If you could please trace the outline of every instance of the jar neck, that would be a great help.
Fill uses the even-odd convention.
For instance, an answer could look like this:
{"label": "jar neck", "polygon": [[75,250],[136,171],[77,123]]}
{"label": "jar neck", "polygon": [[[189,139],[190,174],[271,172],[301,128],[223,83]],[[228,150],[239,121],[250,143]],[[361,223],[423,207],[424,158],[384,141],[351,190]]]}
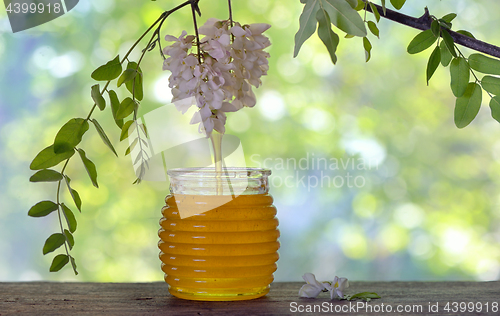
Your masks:
{"label": "jar neck", "polygon": [[207,195],[243,195],[266,194],[269,190],[269,183],[268,178],[271,173],[271,170],[260,168],[224,168],[221,173],[213,168],[184,168],[182,169],[173,169],[168,171],[170,182],[170,191],[172,194]]}

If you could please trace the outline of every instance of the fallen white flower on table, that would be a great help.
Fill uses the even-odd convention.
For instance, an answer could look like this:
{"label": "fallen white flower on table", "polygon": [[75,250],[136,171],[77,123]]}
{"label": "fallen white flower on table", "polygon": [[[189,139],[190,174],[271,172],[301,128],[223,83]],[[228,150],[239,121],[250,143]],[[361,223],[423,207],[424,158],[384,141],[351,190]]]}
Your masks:
{"label": "fallen white flower on table", "polygon": [[368,301],[382,298],[377,293],[373,292],[363,292],[352,295],[344,295],[344,290],[349,287],[349,282],[347,278],[339,278],[337,275],[332,282],[321,282],[317,281],[314,274],[310,273],[305,273],[302,277],[307,283],[301,287],[299,291],[299,297],[311,298],[315,298],[322,292],[330,292],[330,297],[333,301],[333,298],[338,297],[339,300],[349,300],[349,301],[357,299]]}
{"label": "fallen white flower on table", "polygon": [[331,300],[335,297],[344,298],[344,296],[343,291],[350,286],[347,278],[340,278],[336,276],[331,284],[327,283],[325,284],[326,290],[327,288],[330,293]]}
{"label": "fallen white flower on table", "polygon": [[301,287],[299,291],[299,296],[307,298],[316,298],[321,292],[325,291],[329,291],[331,299],[338,297],[342,300],[344,297],[343,291],[350,286],[347,278],[340,278],[336,276],[332,282],[326,282],[322,283],[316,280],[315,275],[311,273],[305,273],[302,277],[307,283]]}
{"label": "fallen white flower on table", "polygon": [[311,273],[306,273],[301,277],[308,283],[304,285],[303,285],[299,291],[299,297],[313,298],[317,297],[322,291],[326,289],[325,284],[321,283],[320,282],[316,280],[315,275]]}

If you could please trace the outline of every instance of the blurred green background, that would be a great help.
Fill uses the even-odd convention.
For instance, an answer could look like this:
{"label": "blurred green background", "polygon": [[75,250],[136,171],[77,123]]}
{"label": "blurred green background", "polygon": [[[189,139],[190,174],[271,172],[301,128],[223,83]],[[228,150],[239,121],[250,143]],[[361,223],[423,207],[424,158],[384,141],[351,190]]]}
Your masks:
{"label": "blurred green background", "polygon": [[[303,5],[297,0],[234,0],[234,18],[243,23],[265,22],[274,25],[268,32],[272,42],[269,74],[257,92],[258,106],[229,115],[227,131],[241,138],[249,166],[263,164],[265,157],[276,179],[322,176],[361,177],[363,185],[307,188],[296,182],[286,185],[274,180],[271,190],[279,213],[281,236],[280,258],[275,276],[276,281],[299,281],[304,272],[312,272],[321,280],[333,279],[336,274],[354,280],[497,280],[500,276],[500,125],[491,118],[486,95],[479,115],[471,125],[460,131],[453,123],[454,99],[450,90],[448,70],[440,67],[427,88],[425,81],[425,68],[431,49],[413,57],[406,53],[407,44],[419,31],[384,20],[380,21],[381,39],[370,37],[374,46],[371,62],[365,63],[361,38],[341,39],[338,65],[333,66],[325,49],[315,34],[303,47],[297,59],[292,58],[294,36]],[[129,158],[122,155],[128,145],[119,142],[119,132],[108,110],[95,114],[121,155],[118,159],[106,148],[93,128],[85,136],[82,146],[98,168],[100,189],[93,188],[79,160],[73,158],[68,172],[83,201],[83,213],[77,215],[76,245],[72,252],[77,261],[79,276],[75,277],[69,266],[56,274],[47,272],[53,255],[43,256],[41,250],[45,239],[58,229],[56,215],[38,220],[27,216],[28,209],[41,199],[55,199],[55,186],[29,183],[31,159],[42,149],[51,144],[60,126],[73,117],[85,117],[92,105],[90,97],[91,71],[126,50],[163,11],[179,4],[179,0],[138,1],[126,0],[81,0],[75,9],[62,17],[36,28],[12,34],[4,9],[0,10],[0,254],[0,281],[63,280],[118,282],[157,281],[163,279],[158,256],[157,229],[169,183],[145,182],[137,187]],[[401,12],[420,17],[426,4],[431,13],[439,17],[451,12],[459,14],[453,27],[470,31],[478,38],[499,46],[500,3],[495,0],[419,1],[409,0]],[[168,103],[170,94],[159,51],[155,50],[146,56],[143,66],[146,97],[142,103],[141,115]],[[357,159],[372,162],[363,169],[358,164],[338,170],[280,168],[279,159],[341,158],[344,163]],[[184,28],[191,34],[190,9],[175,13],[164,25],[163,34],[179,35]],[[201,22],[210,17],[227,18],[226,0],[201,0],[200,5],[203,15]],[[165,119],[165,130],[175,123]]]}

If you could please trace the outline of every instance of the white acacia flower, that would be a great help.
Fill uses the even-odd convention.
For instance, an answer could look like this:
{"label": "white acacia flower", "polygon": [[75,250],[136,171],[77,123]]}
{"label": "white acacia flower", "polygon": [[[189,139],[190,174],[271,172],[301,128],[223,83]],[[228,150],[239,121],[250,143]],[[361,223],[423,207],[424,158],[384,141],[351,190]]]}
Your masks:
{"label": "white acacia flower", "polygon": [[316,298],[325,288],[326,290],[325,284],[321,283],[320,282],[316,280],[315,275],[311,273],[306,273],[301,277],[308,283],[301,287],[299,291],[299,295],[300,297],[311,298]]}
{"label": "white acacia flower", "polygon": [[340,278],[336,276],[335,277],[331,284],[327,283],[325,285],[328,290],[330,293],[331,300],[332,299],[336,297],[343,298],[344,296],[343,291],[350,286],[347,278]]}
{"label": "white acacia flower", "polygon": [[[230,21],[211,18],[204,25],[199,28],[199,33],[205,36],[200,40],[201,52],[200,57],[195,50],[195,37],[183,31],[179,38],[167,34],[165,40],[174,42],[163,50],[164,54],[169,56],[164,62],[163,69],[171,71],[169,79],[169,86],[172,90],[173,100],[176,108],[184,113],[189,109],[192,104],[196,104],[199,110],[191,120],[191,124],[199,124],[199,131],[205,133],[208,138],[214,129],[221,133],[225,133],[226,112],[235,112],[244,107],[253,107],[256,103],[256,97],[252,90],[252,86],[257,88],[262,84],[261,77],[267,74],[269,54],[262,50],[270,45],[270,40],[261,33],[270,28],[269,24],[261,24],[242,25],[236,21],[232,27]],[[187,98],[196,102],[178,102]],[[230,41],[233,35],[235,40]]]}
{"label": "white acacia flower", "polygon": [[210,115],[207,115],[204,110],[209,108],[206,106],[194,114],[191,120],[190,124],[195,124],[199,123],[199,132],[204,134],[210,135],[213,130],[215,130],[222,134],[226,133],[225,132],[225,124],[227,118],[225,112],[221,111],[213,110],[215,111],[210,111]]}

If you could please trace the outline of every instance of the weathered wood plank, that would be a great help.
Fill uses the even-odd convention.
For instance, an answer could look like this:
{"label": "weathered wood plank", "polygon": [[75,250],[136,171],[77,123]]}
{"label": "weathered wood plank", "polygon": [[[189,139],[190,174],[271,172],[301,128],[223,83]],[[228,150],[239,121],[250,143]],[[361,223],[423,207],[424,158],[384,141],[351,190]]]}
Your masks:
{"label": "weathered wood plank", "polygon": [[[0,283],[0,315],[174,315],[284,315],[297,314],[294,307],[314,310],[316,304],[316,313],[321,307],[324,313],[349,315],[370,314],[381,310],[383,303],[386,312],[389,305],[392,309],[391,315],[463,315],[459,306],[457,312],[453,312],[453,304],[449,313],[443,310],[447,302],[474,302],[474,312],[466,315],[499,315],[491,307],[500,305],[500,282],[352,282],[347,292],[349,294],[365,291],[376,291],[382,298],[369,303],[369,308],[364,302],[330,301],[326,292],[316,299],[298,299],[298,290],[303,283],[274,283],[268,296],[256,300],[235,302],[202,302],[177,299],[168,293],[166,284],[162,282],[148,283],[76,283],[26,282],[24,283]],[[416,310],[412,313],[401,313],[395,312],[398,305],[414,308],[420,306],[422,311]],[[429,303],[434,306],[437,302],[439,309],[436,313],[429,311]],[[349,313],[342,313],[340,308],[344,308]],[[486,304],[490,312],[486,313]],[[483,311],[478,311],[480,305]]]}

